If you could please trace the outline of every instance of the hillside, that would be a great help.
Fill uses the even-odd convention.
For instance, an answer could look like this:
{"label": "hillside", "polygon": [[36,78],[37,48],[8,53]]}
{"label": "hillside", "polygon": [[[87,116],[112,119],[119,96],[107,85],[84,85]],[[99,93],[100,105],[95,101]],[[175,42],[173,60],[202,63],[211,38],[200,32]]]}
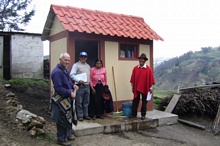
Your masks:
{"label": "hillside", "polygon": [[170,59],[172,58],[168,57],[170,58],[166,57],[157,57],[159,58],[155,58],[154,61],[154,69],[156,67],[165,61],[169,60]]}
{"label": "hillside", "polygon": [[155,67],[154,72],[156,82],[155,89],[166,90],[176,90],[179,86],[182,88],[191,86],[195,86],[212,83],[213,82],[220,82],[220,47],[213,48],[211,47],[204,47],[206,48],[201,48],[201,51],[193,52],[191,51],[186,53],[181,56],[173,58],[169,60],[165,61],[159,65]]}

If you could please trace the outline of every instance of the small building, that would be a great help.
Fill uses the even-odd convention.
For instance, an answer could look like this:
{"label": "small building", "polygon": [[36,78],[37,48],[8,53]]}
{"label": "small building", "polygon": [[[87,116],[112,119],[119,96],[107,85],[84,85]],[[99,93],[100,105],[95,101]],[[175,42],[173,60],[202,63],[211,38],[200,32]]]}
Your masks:
{"label": "small building", "polygon": [[[147,63],[153,68],[153,40],[164,40],[145,23],[143,18],[135,16],[99,11],[73,7],[69,6],[51,5],[43,31],[42,36],[42,41],[49,40],[50,44],[50,71],[54,68],[58,62],[59,55],[64,52],[68,52],[71,56],[70,71],[73,64],[78,61],[79,52],[84,51],[88,52],[88,58],[87,63],[93,66],[96,59],[101,58],[107,71],[107,76],[108,84],[113,95],[114,102],[117,96],[119,108],[123,102],[131,101],[133,98],[130,82],[130,78],[133,67],[139,63],[137,57],[142,53],[146,53],[149,59]],[[152,99],[148,104],[148,110],[152,110],[153,106]],[[114,69],[115,81],[115,85],[114,87],[113,73],[112,67]],[[51,86],[51,92],[53,92],[52,84]],[[117,92],[113,88],[116,87]]]}
{"label": "small building", "polygon": [[18,32],[0,32],[0,77],[5,78],[3,79],[20,78],[43,78],[43,43],[41,39],[41,34],[26,33]]}

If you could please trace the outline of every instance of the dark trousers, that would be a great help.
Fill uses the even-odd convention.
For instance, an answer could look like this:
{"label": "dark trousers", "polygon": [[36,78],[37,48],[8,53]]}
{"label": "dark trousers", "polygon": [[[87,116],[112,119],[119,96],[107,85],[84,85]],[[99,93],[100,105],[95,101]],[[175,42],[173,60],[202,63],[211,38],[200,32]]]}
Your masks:
{"label": "dark trousers", "polygon": [[70,130],[58,124],[56,124],[57,128],[57,140],[60,142],[66,142],[67,141],[67,137],[68,139],[71,135],[71,131],[73,130]]}
{"label": "dark trousers", "polygon": [[102,84],[98,84],[95,86],[96,94],[94,95],[91,90],[90,94],[90,98],[89,111],[89,116],[91,116],[91,117],[96,115],[97,116],[103,115],[104,113],[104,97],[103,99],[104,86]]}
{"label": "dark trousers", "polygon": [[147,95],[140,93],[139,93],[137,97],[133,99],[132,106],[132,114],[133,116],[137,116],[137,111],[140,99],[140,94],[142,96],[142,100],[141,115],[143,117],[145,117],[147,108],[147,100],[146,102]]}

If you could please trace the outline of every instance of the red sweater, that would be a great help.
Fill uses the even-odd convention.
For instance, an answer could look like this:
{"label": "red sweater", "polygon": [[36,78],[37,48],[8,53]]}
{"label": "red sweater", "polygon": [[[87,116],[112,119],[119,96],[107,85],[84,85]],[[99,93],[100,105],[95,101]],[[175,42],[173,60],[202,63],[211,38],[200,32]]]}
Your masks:
{"label": "red sweater", "polygon": [[155,84],[154,76],[151,68],[147,65],[146,64],[146,68],[144,67],[135,66],[133,69],[130,81],[132,84],[133,85],[134,97],[135,98],[137,97],[138,93],[141,93],[147,95],[151,86],[154,84]]}

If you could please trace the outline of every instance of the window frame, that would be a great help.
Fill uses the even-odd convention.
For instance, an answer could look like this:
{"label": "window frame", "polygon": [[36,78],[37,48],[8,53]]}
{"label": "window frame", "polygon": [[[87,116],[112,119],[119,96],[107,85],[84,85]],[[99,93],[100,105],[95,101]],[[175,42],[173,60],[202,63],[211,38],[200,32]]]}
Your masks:
{"label": "window frame", "polygon": [[[122,43],[122,42],[118,44],[118,59],[121,60],[137,60],[138,59],[139,49],[139,44],[127,43]],[[136,57],[132,58],[134,57],[128,58],[130,57],[121,57],[121,45],[128,45],[125,47],[129,47],[129,45],[132,46],[136,46]],[[126,54],[125,56],[127,56]]]}

